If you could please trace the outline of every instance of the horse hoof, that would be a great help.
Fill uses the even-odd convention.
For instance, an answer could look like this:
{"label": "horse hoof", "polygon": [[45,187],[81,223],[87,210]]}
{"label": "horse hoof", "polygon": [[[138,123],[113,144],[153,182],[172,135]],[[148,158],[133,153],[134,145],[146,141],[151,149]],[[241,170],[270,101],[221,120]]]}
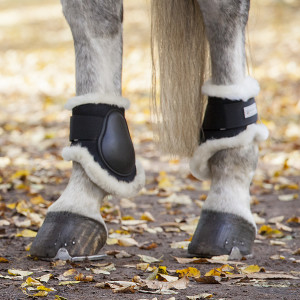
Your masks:
{"label": "horse hoof", "polygon": [[100,223],[93,219],[80,215],[68,212],[49,212],[46,217],[44,222],[31,246],[30,252],[31,256],[45,259],[54,258],[57,254],[59,249],[64,248],[66,249],[71,257],[76,256],[88,256],[96,254],[105,244],[107,237],[107,232],[104,224]]}
{"label": "horse hoof", "polygon": [[238,249],[243,256],[251,254],[256,232],[256,230],[253,225],[241,217],[230,213],[226,213],[204,210],[202,213],[198,224],[191,242],[188,248],[188,253],[193,256],[208,257],[220,255],[229,255],[232,253],[232,249]]}

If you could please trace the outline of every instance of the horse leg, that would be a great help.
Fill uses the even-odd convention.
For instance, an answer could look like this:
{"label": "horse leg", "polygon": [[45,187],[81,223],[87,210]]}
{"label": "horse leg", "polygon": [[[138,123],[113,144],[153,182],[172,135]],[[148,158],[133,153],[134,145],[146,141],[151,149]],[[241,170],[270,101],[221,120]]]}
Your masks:
{"label": "horse leg", "polygon": [[196,150],[191,160],[190,165],[192,173],[200,179],[211,179],[211,188],[206,199],[198,225],[188,249],[189,254],[207,256],[229,254],[235,246],[243,256],[251,253],[256,231],[256,226],[250,208],[250,200],[249,187],[257,164],[258,150],[257,143],[267,138],[268,132],[264,125],[256,124],[257,112],[254,98],[259,92],[259,85],[253,78],[245,76],[245,28],[248,18],[250,0],[227,0],[223,1],[213,0],[198,0],[204,21],[206,33],[209,42],[211,58],[212,77],[203,85],[202,92],[208,96],[208,103],[202,127],[201,144]]}
{"label": "horse leg", "polygon": [[109,194],[125,197],[130,197],[137,193],[144,183],[144,173],[141,166],[135,160],[135,155],[125,117],[125,110],[129,105],[129,101],[121,97],[122,41],[122,29],[123,7],[122,1],[98,0],[89,1],[79,0],[61,0],[64,14],[70,26],[73,35],[76,58],[76,97],[68,100],[66,107],[72,111],[70,131],[71,146],[64,149],[63,154],[64,159],[73,161],[72,175],[68,185],[58,200],[49,208],[46,218],[33,243],[30,251],[31,255],[43,258],[53,258],[61,248],[66,248],[70,256],[83,256],[96,254],[106,242],[107,232],[105,224],[100,214],[100,207],[102,199]]}

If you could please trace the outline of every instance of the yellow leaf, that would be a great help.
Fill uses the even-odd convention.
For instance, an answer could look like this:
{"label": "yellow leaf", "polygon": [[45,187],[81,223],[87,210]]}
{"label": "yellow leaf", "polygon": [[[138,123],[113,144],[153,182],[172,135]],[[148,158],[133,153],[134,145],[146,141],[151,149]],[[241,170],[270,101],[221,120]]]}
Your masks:
{"label": "yellow leaf", "polygon": [[26,229],[22,230],[23,231],[17,233],[15,236],[18,237],[36,237],[37,233],[37,232],[27,229]]}
{"label": "yellow leaf", "polygon": [[257,265],[250,265],[244,268],[241,268],[242,273],[244,274],[248,274],[260,272],[261,268]]}
{"label": "yellow leaf", "polygon": [[178,273],[180,278],[185,277],[183,276],[190,277],[194,277],[196,278],[201,276],[199,275],[201,275],[199,270],[195,268],[191,267],[187,267],[189,268],[178,270],[176,270],[176,273]]}
{"label": "yellow leaf", "polygon": [[151,222],[155,222],[155,219],[150,212],[146,212],[142,214],[141,219],[141,220],[145,220]]}
{"label": "yellow leaf", "polygon": [[55,295],[55,300],[67,300],[67,298],[61,297],[63,296]]}
{"label": "yellow leaf", "polygon": [[25,203],[27,202],[23,200],[19,202],[16,207],[17,212],[26,216],[27,216],[27,215],[30,211],[30,210],[27,203]]}
{"label": "yellow leaf", "polygon": [[168,275],[167,268],[166,266],[159,266],[158,269],[158,274],[163,274]]}
{"label": "yellow leaf", "polygon": [[272,236],[278,237],[282,237],[284,235],[280,230],[274,229],[270,226],[268,225],[264,225],[259,229],[258,233],[265,236],[274,237]]}
{"label": "yellow leaf", "polygon": [[55,289],[53,288],[48,288],[42,285],[41,285],[37,287],[37,290],[50,292],[51,291],[55,291]]}
{"label": "yellow leaf", "polygon": [[48,293],[47,291],[39,291],[39,292],[32,295],[34,297],[45,297],[49,294]]}
{"label": "yellow leaf", "polygon": [[127,216],[123,216],[122,219],[123,220],[134,220],[134,217],[129,215],[125,215]]}
{"label": "yellow leaf", "polygon": [[221,276],[222,272],[221,271],[216,269],[213,269],[211,270],[207,272],[206,272],[204,276]]}
{"label": "yellow leaf", "polygon": [[2,257],[0,257],[0,263],[8,263],[9,262],[6,258]]}
{"label": "yellow leaf", "polygon": [[11,204],[8,204],[5,206],[12,210],[16,208],[17,203],[9,203]]}
{"label": "yellow leaf", "polygon": [[162,189],[169,187],[173,186],[172,185],[172,184],[167,175],[165,171],[161,171],[158,178],[158,187]]}
{"label": "yellow leaf", "polygon": [[30,174],[28,170],[20,170],[16,172],[10,177],[10,179],[11,181],[15,179],[21,178],[22,177],[26,177]]}
{"label": "yellow leaf", "polygon": [[30,202],[35,205],[42,204],[46,204],[46,200],[40,195],[37,196],[30,199]]}
{"label": "yellow leaf", "polygon": [[290,223],[300,223],[300,217],[296,216],[290,218],[285,222]]}
{"label": "yellow leaf", "polygon": [[41,284],[42,283],[37,280],[32,278],[33,277],[28,277],[25,282],[27,286],[40,286]]}
{"label": "yellow leaf", "polygon": [[31,251],[30,250],[32,243],[31,241],[26,247],[25,245],[25,250],[27,251]]}

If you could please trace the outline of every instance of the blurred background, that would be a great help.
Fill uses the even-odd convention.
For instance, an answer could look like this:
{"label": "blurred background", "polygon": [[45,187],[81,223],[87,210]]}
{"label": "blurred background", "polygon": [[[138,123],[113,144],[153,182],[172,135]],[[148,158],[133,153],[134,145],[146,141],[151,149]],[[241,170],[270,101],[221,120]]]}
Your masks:
{"label": "blurred background", "polygon": [[[28,172],[32,175],[30,189],[38,191],[44,183],[58,183],[69,175],[71,164],[62,160],[60,156],[61,149],[68,145],[69,123],[70,113],[63,108],[65,102],[75,92],[73,43],[70,30],[63,17],[59,0],[0,0],[0,171],[0,192],[8,187],[11,176],[17,172]],[[260,82],[261,92],[257,99],[261,120],[270,129],[270,139],[261,145],[261,154],[260,167],[256,175],[257,180],[268,181],[277,174],[300,176],[300,0],[252,0],[248,33],[249,39],[248,45],[250,66],[250,74]],[[123,95],[131,100],[132,104],[127,116],[136,149],[147,171],[159,171],[160,167],[153,164],[153,159],[160,156],[155,149],[150,121],[149,104],[151,84],[150,33],[149,27],[150,21],[149,0],[124,0],[124,52],[123,75]],[[159,157],[162,163],[170,166],[170,160],[166,157]],[[180,162],[173,159],[171,165],[181,166]],[[181,165],[187,167],[184,160]]]}

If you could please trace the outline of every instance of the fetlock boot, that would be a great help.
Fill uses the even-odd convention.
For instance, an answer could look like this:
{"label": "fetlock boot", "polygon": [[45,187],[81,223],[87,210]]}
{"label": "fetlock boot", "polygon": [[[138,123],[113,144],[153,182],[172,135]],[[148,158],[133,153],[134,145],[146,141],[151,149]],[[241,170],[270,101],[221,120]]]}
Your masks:
{"label": "fetlock boot", "polygon": [[135,154],[125,117],[125,110],[129,105],[129,101],[120,97],[106,97],[106,101],[93,101],[89,103],[89,97],[78,96],[67,103],[67,108],[72,109],[72,115],[70,123],[70,136],[71,146],[64,149],[62,154],[65,160],[73,161],[73,172],[67,187],[59,199],[49,208],[46,218],[33,243],[30,251],[31,255],[43,258],[54,258],[61,248],[66,249],[71,256],[86,256],[96,254],[105,244],[107,237],[107,230],[100,213],[100,207],[102,199],[109,194],[121,197],[134,197],[144,185],[145,177],[142,166],[135,158]]}
{"label": "fetlock boot", "polygon": [[200,180],[211,180],[211,188],[205,201],[199,222],[188,249],[188,254],[199,256],[209,256],[230,254],[233,249],[238,250],[243,256],[251,253],[256,232],[256,226],[251,213],[249,187],[256,168],[258,153],[258,143],[268,138],[268,130],[263,124],[256,124],[257,118],[257,111],[254,98],[250,98],[248,101],[224,99],[216,97],[209,97],[200,138],[202,142],[195,152],[190,162],[190,168],[193,175]]}

